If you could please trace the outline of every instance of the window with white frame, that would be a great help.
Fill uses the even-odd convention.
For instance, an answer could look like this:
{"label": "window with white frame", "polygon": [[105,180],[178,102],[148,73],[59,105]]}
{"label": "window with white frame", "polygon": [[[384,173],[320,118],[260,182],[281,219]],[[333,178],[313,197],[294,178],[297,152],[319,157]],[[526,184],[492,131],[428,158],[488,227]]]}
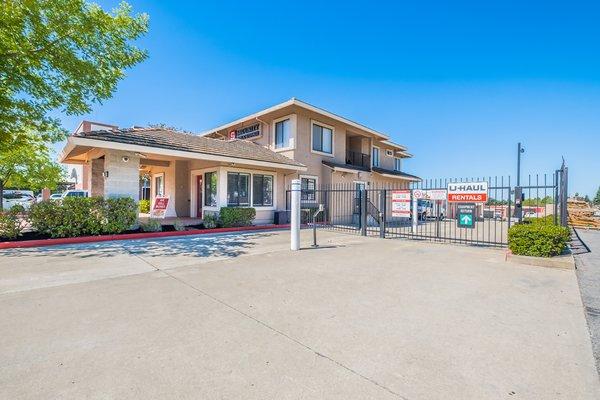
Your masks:
{"label": "window with white frame", "polygon": [[269,175],[253,174],[252,179],[253,180],[252,199],[253,206],[273,206],[273,176]]}
{"label": "window with white frame", "polygon": [[394,170],[397,171],[401,171],[401,158],[396,157],[394,160]]}
{"label": "window with white frame", "polygon": [[204,206],[217,206],[217,172],[206,172],[204,175]]}
{"label": "window with white frame", "polygon": [[386,156],[391,157],[392,157],[394,153],[393,152],[392,150],[388,149],[386,149],[385,152]]}
{"label": "window with white frame", "polygon": [[228,172],[227,177],[227,202],[228,206],[248,206],[250,203],[250,199],[249,184],[250,174],[234,172]]}
{"label": "window with white frame", "polygon": [[286,148],[290,147],[291,123],[290,118],[275,122],[275,148],[277,149],[282,148]]}
{"label": "window with white frame", "polygon": [[380,163],[380,149],[377,147],[373,147],[372,150],[372,166],[375,167],[379,167]]}
{"label": "window with white frame", "polygon": [[316,201],[316,193],[317,181],[316,177],[301,177],[301,201],[308,202],[312,202]]}
{"label": "window with white frame", "polygon": [[331,128],[312,122],[312,150],[328,154],[333,154],[333,131]]}
{"label": "window with white frame", "polygon": [[154,189],[155,193],[155,197],[163,197],[164,195],[164,174],[159,174],[154,177],[154,183],[155,187]]}

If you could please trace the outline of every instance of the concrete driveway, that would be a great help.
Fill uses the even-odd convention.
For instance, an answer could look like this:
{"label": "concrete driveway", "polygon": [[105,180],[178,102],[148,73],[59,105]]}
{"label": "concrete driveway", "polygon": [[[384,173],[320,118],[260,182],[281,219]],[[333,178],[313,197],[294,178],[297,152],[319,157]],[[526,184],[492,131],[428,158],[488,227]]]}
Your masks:
{"label": "concrete driveway", "polygon": [[[260,233],[125,242],[0,252],[0,398],[5,399],[568,399],[599,399],[600,390],[575,272],[505,263],[503,251],[476,248],[321,233],[322,248],[290,253],[287,233],[264,232]],[[310,243],[310,232],[303,232],[303,243]]]}

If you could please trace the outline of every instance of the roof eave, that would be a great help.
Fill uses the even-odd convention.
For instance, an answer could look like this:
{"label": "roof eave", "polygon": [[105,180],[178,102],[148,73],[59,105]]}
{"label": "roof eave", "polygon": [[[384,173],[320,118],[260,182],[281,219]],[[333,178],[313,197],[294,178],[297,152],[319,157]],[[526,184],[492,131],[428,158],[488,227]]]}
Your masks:
{"label": "roof eave", "polygon": [[186,151],[181,150],[167,149],[161,147],[145,146],[105,140],[91,139],[92,138],[70,136],[65,147],[62,151],[59,160],[62,163],[67,162],[66,158],[71,151],[77,146],[84,146],[144,153],[150,152],[154,154],[193,159],[206,160],[218,162],[235,163],[264,167],[297,171],[306,171],[307,167],[303,165],[296,165],[234,157],[203,153]]}

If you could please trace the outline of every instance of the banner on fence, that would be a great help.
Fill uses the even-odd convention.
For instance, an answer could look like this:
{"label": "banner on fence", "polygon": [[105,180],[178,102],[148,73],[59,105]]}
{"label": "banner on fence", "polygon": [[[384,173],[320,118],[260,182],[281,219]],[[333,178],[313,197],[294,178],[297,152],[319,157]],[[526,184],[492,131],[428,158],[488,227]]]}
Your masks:
{"label": "banner on fence", "polygon": [[411,211],[411,192],[408,188],[403,190],[392,190],[392,217],[410,217]]}

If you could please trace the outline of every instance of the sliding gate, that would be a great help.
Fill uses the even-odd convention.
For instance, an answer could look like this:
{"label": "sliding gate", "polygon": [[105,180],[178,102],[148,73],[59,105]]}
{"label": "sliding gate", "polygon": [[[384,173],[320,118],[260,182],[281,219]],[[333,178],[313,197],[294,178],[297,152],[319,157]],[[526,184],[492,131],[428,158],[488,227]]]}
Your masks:
{"label": "sliding gate", "polygon": [[[401,185],[366,185],[360,181],[350,184],[328,185],[301,190],[302,223],[313,228],[314,224],[320,229],[328,229],[384,238],[403,238],[493,246],[506,246],[508,241],[508,229],[514,224],[536,218],[547,218],[553,223],[566,226],[567,168],[563,167],[551,174],[531,175],[524,178],[525,185],[516,186],[510,177],[495,177],[459,179],[427,179],[408,187]],[[461,203],[453,203],[440,199],[440,193],[445,193],[449,183],[483,182],[487,182],[488,202],[474,204],[472,213],[473,221],[469,227],[459,224]],[[410,215],[399,216],[393,209],[393,203],[400,192],[406,193],[408,188],[411,198]],[[415,195],[419,196],[415,206],[412,202]],[[319,204],[323,204],[323,211],[318,214]],[[287,194],[289,211],[290,190]],[[416,218],[412,217],[416,208]]]}

